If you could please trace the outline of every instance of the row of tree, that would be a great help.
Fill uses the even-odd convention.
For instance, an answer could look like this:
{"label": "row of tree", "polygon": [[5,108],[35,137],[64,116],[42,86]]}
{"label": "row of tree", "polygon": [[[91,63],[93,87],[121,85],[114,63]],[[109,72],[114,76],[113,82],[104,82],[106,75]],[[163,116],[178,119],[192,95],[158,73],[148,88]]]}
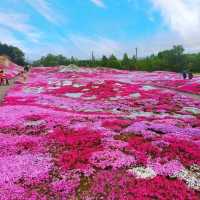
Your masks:
{"label": "row of tree", "polygon": [[75,64],[79,66],[100,67],[105,67],[121,69],[132,70],[154,71],[157,70],[174,71],[179,72],[185,69],[190,68],[191,71],[196,72],[200,72],[200,53],[192,54],[185,54],[184,49],[181,45],[177,45],[171,49],[159,52],[158,54],[149,56],[148,57],[136,59],[135,56],[130,57],[125,53],[122,59],[119,59],[113,55],[108,57],[104,55],[101,59],[95,59],[93,55],[91,59],[85,60],[78,60],[77,58],[71,57],[70,59],[65,57],[61,55],[54,55],[50,54],[32,63],[35,66],[49,66],[64,65]]}
{"label": "row of tree", "polygon": [[69,59],[65,57],[62,55],[57,55],[49,54],[46,56],[42,57],[38,60],[33,62],[33,66],[51,66],[64,65],[75,64],[79,66],[98,67],[107,67],[121,69],[128,69],[133,70],[135,65],[136,61],[135,57],[129,58],[127,54],[125,52],[123,59],[121,60],[117,59],[112,53],[112,55],[108,57],[104,55],[101,59],[95,59],[94,56],[90,59],[86,60],[80,60],[76,58],[72,57]]}
{"label": "row of tree", "polygon": [[[135,56],[130,57],[125,53],[122,59],[118,59],[116,56],[112,55],[108,57],[104,55],[101,59],[96,59],[93,55],[91,59],[80,60],[74,57],[68,58],[62,55],[57,55],[49,54],[46,56],[44,56],[30,64],[34,66],[53,66],[64,65],[75,64],[79,66],[98,67],[105,67],[121,69],[132,70],[154,71],[157,70],[175,71],[179,72],[186,68],[190,68],[191,71],[196,72],[200,72],[200,53],[190,54],[185,54],[184,49],[181,45],[177,45],[171,49],[159,52],[158,54],[149,56],[148,57],[136,59]],[[25,60],[25,55],[22,50],[16,47],[0,43],[0,54],[5,54],[9,56],[13,62],[23,66],[27,64]]]}

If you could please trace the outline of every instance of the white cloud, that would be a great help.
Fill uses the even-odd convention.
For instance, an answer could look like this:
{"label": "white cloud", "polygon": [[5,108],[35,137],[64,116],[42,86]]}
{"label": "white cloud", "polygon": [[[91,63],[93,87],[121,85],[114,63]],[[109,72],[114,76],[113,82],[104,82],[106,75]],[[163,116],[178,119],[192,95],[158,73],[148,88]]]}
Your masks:
{"label": "white cloud", "polygon": [[90,56],[92,51],[94,52],[95,56],[100,57],[103,55],[110,55],[114,53],[115,54],[120,54],[121,51],[123,47],[122,47],[120,43],[110,39],[98,36],[96,37],[88,37],[77,35],[71,35],[69,38],[74,46],[81,52],[81,54],[86,56],[86,57]]}
{"label": "white cloud", "polygon": [[175,45],[183,45],[183,46],[188,53],[200,52],[200,40],[190,39],[192,40],[187,40],[183,39],[180,35],[174,32],[160,32],[162,31],[158,32],[158,33],[148,37],[149,38],[142,39],[137,41],[133,41],[125,44],[125,42],[123,46],[124,46],[123,51],[126,52],[130,55],[134,55],[135,53],[135,47],[139,48],[138,49],[138,56],[141,57],[150,56],[150,55],[158,53],[160,51],[167,50],[165,49],[170,49]]}
{"label": "white cloud", "polygon": [[16,40],[15,36],[12,34],[12,32],[4,28],[0,27],[0,41],[1,43],[5,43],[9,45],[20,46],[18,47],[22,46],[21,40],[20,42],[17,38]]}
{"label": "white cloud", "polygon": [[20,40],[16,38],[14,34],[12,33],[13,32],[5,28],[0,27],[0,41],[1,43],[10,45],[15,46],[19,48],[24,52],[27,53],[27,52],[31,52],[31,49],[26,47],[23,42],[23,41]]}
{"label": "white cloud", "polygon": [[60,21],[62,21],[62,17],[57,13],[55,11],[50,3],[46,0],[24,0],[33,8],[48,21],[55,24],[59,24]]}
{"label": "white cloud", "polygon": [[103,1],[101,0],[90,0],[91,2],[95,4],[95,5],[99,7],[104,8],[106,7]]}
{"label": "white cloud", "polygon": [[2,11],[0,13],[0,25],[1,25],[10,29],[16,31],[25,35],[30,41],[34,42],[38,42],[38,41],[40,37],[40,32],[34,27],[29,24],[28,25],[27,19],[28,21],[28,16],[26,15],[12,12],[8,12]]}
{"label": "white cloud", "polygon": [[178,34],[185,40],[189,42],[193,40],[199,40],[200,38],[200,1],[198,0],[151,0],[151,1],[156,9],[159,10],[165,22],[170,28],[170,29]]}

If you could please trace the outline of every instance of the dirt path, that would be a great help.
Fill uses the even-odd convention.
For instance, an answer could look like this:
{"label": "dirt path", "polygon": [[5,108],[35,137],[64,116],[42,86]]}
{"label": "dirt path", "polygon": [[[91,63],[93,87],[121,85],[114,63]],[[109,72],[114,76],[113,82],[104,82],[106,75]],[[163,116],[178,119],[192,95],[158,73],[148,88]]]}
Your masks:
{"label": "dirt path", "polygon": [[[7,86],[0,86],[0,103],[1,103],[7,92],[15,83],[16,80],[20,78],[20,75],[17,75],[16,77],[10,80],[9,81],[9,85]],[[27,73],[29,72],[25,73],[25,80],[23,81],[26,81],[28,79],[29,73]]]}
{"label": "dirt path", "polygon": [[11,79],[13,80],[9,80],[9,85],[7,86],[2,86],[1,84],[0,89],[0,103],[2,101],[5,96],[7,91],[13,86],[16,79]]}
{"label": "dirt path", "polygon": [[165,90],[172,91],[176,93],[184,96],[191,97],[191,98],[200,100],[200,95],[194,94],[187,92],[182,92],[175,89],[170,88],[161,86],[151,85],[156,88]]}

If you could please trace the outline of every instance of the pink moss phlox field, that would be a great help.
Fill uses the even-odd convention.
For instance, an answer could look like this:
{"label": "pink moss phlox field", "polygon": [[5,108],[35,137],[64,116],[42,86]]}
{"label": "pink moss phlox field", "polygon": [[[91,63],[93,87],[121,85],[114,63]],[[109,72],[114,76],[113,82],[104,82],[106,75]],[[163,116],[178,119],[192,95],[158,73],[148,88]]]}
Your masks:
{"label": "pink moss phlox field", "polygon": [[8,79],[12,79],[16,77],[18,75],[23,71],[23,68],[13,63],[9,63],[7,67],[6,65],[6,69],[5,66],[1,66],[1,63],[0,65],[0,69],[1,67],[4,68],[4,73],[5,71],[6,76]]}
{"label": "pink moss phlox field", "polygon": [[[129,200],[150,200],[155,199],[166,200],[196,200],[200,198],[200,101],[176,92],[181,91],[200,95],[200,76],[195,76],[194,80],[181,80],[180,74],[168,72],[133,72],[108,69],[71,67],[57,66],[59,67],[32,68],[24,82],[18,82],[9,90],[0,107],[0,200],[34,200],[39,199],[43,200],[56,199],[62,200],[75,199],[92,200],[99,199],[112,200],[116,199]],[[11,78],[20,73],[21,68],[11,65],[7,72]]]}

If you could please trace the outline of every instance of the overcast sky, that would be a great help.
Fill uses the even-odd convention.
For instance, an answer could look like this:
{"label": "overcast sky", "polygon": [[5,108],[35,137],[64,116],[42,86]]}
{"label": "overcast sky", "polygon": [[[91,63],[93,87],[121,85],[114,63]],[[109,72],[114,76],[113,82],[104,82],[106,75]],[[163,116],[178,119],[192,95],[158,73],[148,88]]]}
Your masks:
{"label": "overcast sky", "polygon": [[192,52],[200,51],[200,0],[72,0],[1,0],[0,9],[0,42],[18,46],[27,54],[27,58],[32,60],[48,53],[62,54],[68,57],[75,56],[81,58],[88,58],[93,50],[96,57],[100,57],[103,54],[109,55],[113,53],[120,57],[125,52],[132,56],[137,46],[139,51],[139,56],[149,55],[170,47],[175,44],[183,44],[187,51]]}

